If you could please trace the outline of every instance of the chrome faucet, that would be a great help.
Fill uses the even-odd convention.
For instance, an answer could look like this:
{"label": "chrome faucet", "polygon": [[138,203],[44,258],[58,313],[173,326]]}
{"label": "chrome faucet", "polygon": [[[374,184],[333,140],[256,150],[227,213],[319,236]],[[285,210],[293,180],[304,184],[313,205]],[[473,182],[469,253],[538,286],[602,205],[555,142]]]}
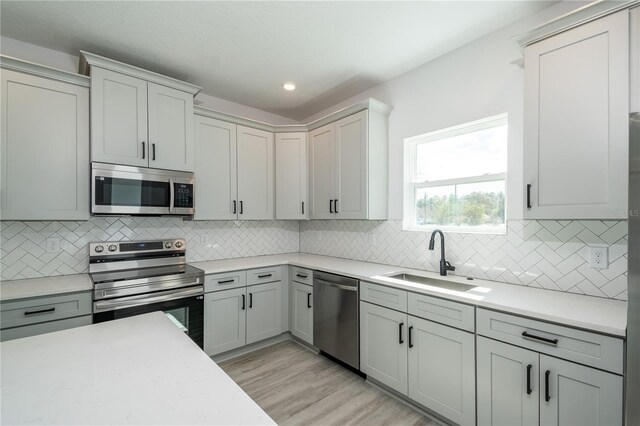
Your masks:
{"label": "chrome faucet", "polygon": [[455,267],[450,264],[451,263],[445,260],[445,241],[444,234],[438,228],[432,232],[429,244],[429,250],[434,250],[435,239],[435,235],[439,234],[441,238],[441,258],[439,266],[441,267],[439,272],[441,276],[446,276],[448,271],[455,271]]}

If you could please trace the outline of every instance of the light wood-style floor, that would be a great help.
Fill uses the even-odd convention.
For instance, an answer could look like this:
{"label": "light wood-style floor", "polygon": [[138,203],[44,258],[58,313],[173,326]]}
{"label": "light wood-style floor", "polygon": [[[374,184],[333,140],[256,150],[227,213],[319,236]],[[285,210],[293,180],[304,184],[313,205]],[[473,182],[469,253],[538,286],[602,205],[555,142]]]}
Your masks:
{"label": "light wood-style floor", "polygon": [[437,425],[437,423],[415,411],[376,388],[368,384],[359,376],[322,356],[313,353],[290,341],[286,341],[218,364],[278,425]]}

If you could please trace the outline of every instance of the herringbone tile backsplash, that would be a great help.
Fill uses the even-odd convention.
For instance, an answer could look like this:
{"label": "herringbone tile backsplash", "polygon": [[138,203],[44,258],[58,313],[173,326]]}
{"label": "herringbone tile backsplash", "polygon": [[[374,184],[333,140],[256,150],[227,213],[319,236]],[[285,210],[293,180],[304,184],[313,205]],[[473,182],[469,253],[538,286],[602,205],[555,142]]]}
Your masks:
{"label": "herringbone tile backsplash", "polygon": [[[0,221],[0,279],[8,280],[88,272],[88,242],[100,241],[139,240],[184,237],[188,240],[187,261],[198,261],[297,252],[312,253],[432,271],[438,271],[439,241],[434,252],[428,250],[429,233],[403,231],[401,221],[244,221],[184,221],[179,218],[94,217],[87,221],[58,221],[38,222]],[[456,268],[455,274],[550,289],[627,300],[627,221],[509,221],[507,235],[461,234],[446,233],[447,257]],[[609,245],[609,269],[596,270],[589,267],[587,245]],[[61,250],[57,253],[46,253],[46,238],[59,238]]]}
{"label": "herringbone tile backsplash", "polygon": [[[88,221],[56,221],[40,222],[2,221],[0,230],[1,280],[7,280],[82,273],[88,272],[88,243],[99,241],[144,240],[182,237],[187,240],[187,261],[198,261],[295,252],[299,251],[299,226],[297,221],[184,221],[180,218],[93,217]],[[60,238],[60,249],[59,253],[46,253],[46,242],[47,238]]]}
{"label": "herringbone tile backsplash", "polygon": [[[507,235],[462,234],[446,233],[446,257],[456,268],[454,274],[515,284],[623,300],[627,300],[627,243],[628,227],[626,221],[512,221],[508,221],[508,231]],[[332,220],[300,222],[300,252],[319,254],[438,272],[440,255],[439,239],[434,251],[428,251],[430,233],[403,231],[401,221],[340,221]],[[589,267],[588,245],[607,245],[609,249],[609,269],[597,270]]]}

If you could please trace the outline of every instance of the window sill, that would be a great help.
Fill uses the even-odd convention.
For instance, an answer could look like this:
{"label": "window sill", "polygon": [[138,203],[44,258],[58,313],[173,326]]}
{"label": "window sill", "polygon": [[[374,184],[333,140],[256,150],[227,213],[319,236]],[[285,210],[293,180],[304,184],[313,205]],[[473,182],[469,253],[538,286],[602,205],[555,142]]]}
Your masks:
{"label": "window sill", "polygon": [[507,229],[506,225],[498,226],[449,226],[427,225],[422,226],[408,225],[403,222],[403,231],[420,232],[430,233],[437,229],[443,232],[448,233],[471,234],[503,235],[507,235]]}

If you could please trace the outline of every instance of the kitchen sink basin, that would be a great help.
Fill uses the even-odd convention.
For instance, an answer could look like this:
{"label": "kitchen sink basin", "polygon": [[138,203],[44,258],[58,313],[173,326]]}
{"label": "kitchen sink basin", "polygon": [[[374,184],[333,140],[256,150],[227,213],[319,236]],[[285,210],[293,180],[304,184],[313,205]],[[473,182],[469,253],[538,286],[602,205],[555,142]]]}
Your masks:
{"label": "kitchen sink basin", "polygon": [[390,278],[405,281],[415,284],[421,284],[455,291],[464,292],[469,291],[477,286],[464,284],[456,282],[442,280],[421,276],[404,273],[397,273],[399,274],[389,275],[386,277]]}

